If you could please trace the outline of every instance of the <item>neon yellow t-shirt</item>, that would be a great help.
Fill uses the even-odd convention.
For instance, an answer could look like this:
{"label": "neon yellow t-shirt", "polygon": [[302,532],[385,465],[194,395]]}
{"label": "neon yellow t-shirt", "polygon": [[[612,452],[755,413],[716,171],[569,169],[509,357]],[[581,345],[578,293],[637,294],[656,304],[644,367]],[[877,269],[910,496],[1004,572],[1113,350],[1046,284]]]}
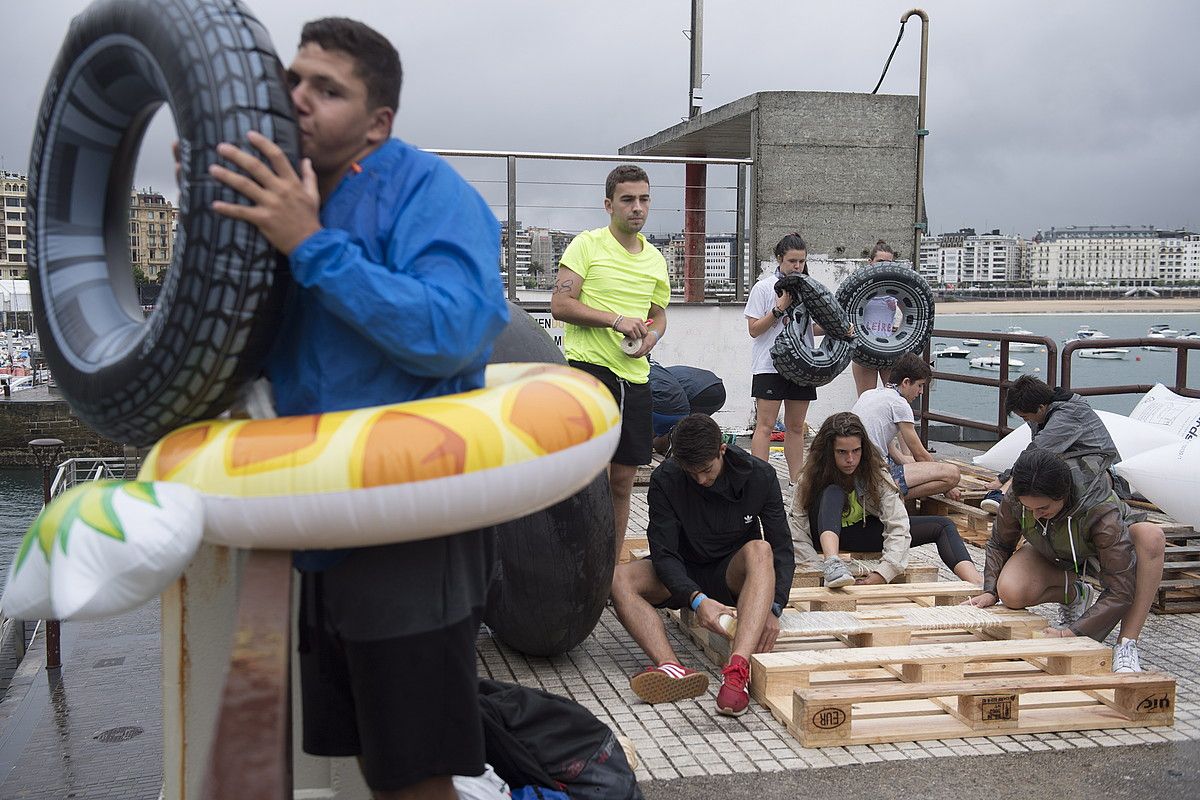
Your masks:
{"label": "neon yellow t-shirt", "polygon": [[[660,253],[639,232],[638,239],[642,246],[640,253],[630,253],[613,237],[608,227],[581,232],[570,242],[561,259],[561,264],[581,276],[582,284],[579,300],[587,306],[631,318],[647,320],[651,304],[664,308],[669,304],[670,291],[666,262]],[[621,350],[622,334],[608,328],[582,326],[564,323],[564,350],[567,358],[606,367],[619,377],[631,383],[642,384],[649,380],[649,364],[646,358],[632,359]]]}
{"label": "neon yellow t-shirt", "polygon": [[849,508],[843,511],[841,521],[843,530],[865,519],[865,512],[860,502],[856,490],[850,492],[847,498]]}

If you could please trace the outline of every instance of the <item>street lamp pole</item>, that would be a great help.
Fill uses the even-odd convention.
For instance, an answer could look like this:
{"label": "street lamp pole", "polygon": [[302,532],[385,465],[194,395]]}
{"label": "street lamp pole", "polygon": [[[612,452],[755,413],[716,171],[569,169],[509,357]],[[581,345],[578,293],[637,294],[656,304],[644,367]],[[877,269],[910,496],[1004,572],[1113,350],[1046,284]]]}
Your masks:
{"label": "street lamp pole", "polygon": [[[29,445],[42,472],[42,480],[44,505],[48,506],[51,500],[51,485],[54,469],[63,450],[64,442],[56,438],[43,438],[30,441]],[[46,620],[45,638],[46,646],[46,669],[56,669],[61,667],[60,624],[59,620]]]}

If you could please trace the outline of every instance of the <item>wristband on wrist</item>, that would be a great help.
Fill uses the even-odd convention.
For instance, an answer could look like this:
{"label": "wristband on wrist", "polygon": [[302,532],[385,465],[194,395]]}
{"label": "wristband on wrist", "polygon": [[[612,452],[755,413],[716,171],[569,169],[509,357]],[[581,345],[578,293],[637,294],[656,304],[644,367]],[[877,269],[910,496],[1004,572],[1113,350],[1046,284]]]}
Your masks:
{"label": "wristband on wrist", "polygon": [[695,612],[697,611],[702,602],[707,599],[707,595],[701,592],[699,592],[693,599],[690,604],[691,609]]}
{"label": "wristband on wrist", "polygon": [[624,315],[618,315],[612,322],[610,327],[615,330],[617,330],[617,326],[625,319]]}

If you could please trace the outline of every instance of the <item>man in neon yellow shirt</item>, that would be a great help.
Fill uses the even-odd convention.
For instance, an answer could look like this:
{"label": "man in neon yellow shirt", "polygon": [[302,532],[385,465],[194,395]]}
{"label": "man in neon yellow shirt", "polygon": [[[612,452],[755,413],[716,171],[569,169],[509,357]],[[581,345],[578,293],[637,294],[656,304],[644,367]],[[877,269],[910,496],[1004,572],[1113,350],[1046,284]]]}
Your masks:
{"label": "man in neon yellow shirt", "polygon": [[[604,207],[610,218],[609,226],[581,233],[574,238],[562,256],[551,301],[552,316],[564,322],[564,349],[569,364],[592,374],[608,386],[622,411],[622,433],[608,473],[614,511],[616,550],[620,555],[629,517],[630,497],[638,465],[651,463],[652,413],[648,355],[665,332],[670,290],[665,259],[641,234],[650,206],[649,178],[642,168],[632,165],[621,165],[607,175]],[[624,338],[642,344],[622,349]]]}

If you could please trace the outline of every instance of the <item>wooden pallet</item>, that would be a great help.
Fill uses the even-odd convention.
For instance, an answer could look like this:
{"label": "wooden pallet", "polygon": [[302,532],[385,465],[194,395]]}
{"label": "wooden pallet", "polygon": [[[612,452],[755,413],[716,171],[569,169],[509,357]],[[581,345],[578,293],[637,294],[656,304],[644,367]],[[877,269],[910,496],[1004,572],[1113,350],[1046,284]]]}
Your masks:
{"label": "wooden pallet", "polygon": [[770,709],[806,747],[859,744],[1026,733],[1174,724],[1175,680],[1160,673],[1112,674],[1109,648],[1088,639],[1041,639],[1037,640],[930,644],[900,647],[757,655],[752,658],[751,695]]}
{"label": "wooden pallet", "polygon": [[1163,527],[1166,540],[1163,577],[1151,611],[1161,614],[1200,612],[1200,535],[1192,527],[1169,521],[1154,520],[1152,514],[1152,520],[1157,522]]}
{"label": "wooden pallet", "polygon": [[[895,579],[894,583],[923,583],[937,580],[939,572],[937,565],[910,557],[909,563],[904,572]],[[820,567],[804,563],[797,563],[792,583],[792,588],[819,587],[823,585],[823,571]],[[878,552],[849,552],[840,554],[844,558],[862,561],[879,561],[882,554]]]}
{"label": "wooden pallet", "polygon": [[994,516],[978,507],[978,501],[981,497],[975,500],[975,505],[962,501],[956,501],[942,495],[938,495],[931,497],[921,498],[919,514],[946,516],[953,521],[964,541],[979,547],[984,547],[990,535]]}
{"label": "wooden pallet", "polygon": [[[775,651],[818,650],[906,645],[911,643],[944,642],[1029,638],[1046,626],[1045,619],[1031,612],[992,608],[984,610],[957,606],[961,600],[978,592],[978,588],[966,582],[941,582],[930,584],[856,586],[839,589],[812,588],[792,590],[793,603],[805,610],[790,607],[784,611]],[[730,638],[698,626],[690,609],[674,613],[681,628],[704,652],[714,665],[721,666],[727,662],[731,646]],[[827,610],[810,610],[813,602]]]}

